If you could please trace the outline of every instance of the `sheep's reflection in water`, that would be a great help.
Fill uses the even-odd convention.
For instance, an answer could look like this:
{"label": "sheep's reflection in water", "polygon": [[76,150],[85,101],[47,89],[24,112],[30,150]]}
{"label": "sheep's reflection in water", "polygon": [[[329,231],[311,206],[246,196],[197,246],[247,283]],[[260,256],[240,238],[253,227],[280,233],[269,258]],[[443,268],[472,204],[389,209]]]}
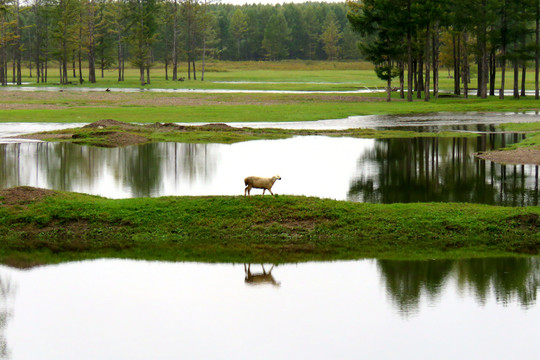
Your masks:
{"label": "sheep's reflection in water", "polygon": [[276,287],[280,287],[281,283],[275,280],[272,274],[272,271],[276,265],[272,265],[269,271],[265,271],[264,264],[261,264],[262,269],[262,273],[251,273],[251,264],[244,264],[245,276],[245,283],[249,285],[254,285],[252,286],[258,285],[269,284]]}

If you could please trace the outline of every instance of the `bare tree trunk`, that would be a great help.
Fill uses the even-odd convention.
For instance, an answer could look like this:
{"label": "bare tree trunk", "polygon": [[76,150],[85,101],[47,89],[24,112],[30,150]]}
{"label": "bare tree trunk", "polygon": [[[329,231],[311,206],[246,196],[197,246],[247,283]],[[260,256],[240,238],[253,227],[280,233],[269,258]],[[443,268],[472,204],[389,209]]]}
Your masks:
{"label": "bare tree trunk", "polygon": [[399,76],[400,86],[400,98],[403,99],[405,98],[404,93],[404,62],[400,61],[399,64],[399,68],[400,72]]}
{"label": "bare tree trunk", "polygon": [[16,33],[18,37],[15,44],[15,52],[16,72],[16,76],[13,82],[18,85],[22,85],[21,62],[21,56],[22,58],[21,49],[20,26],[20,17],[19,0],[16,0]]}
{"label": "bare tree trunk", "polygon": [[64,41],[64,55],[62,61],[62,79],[61,83],[65,85],[68,81],[67,59],[67,55],[66,46],[67,46]]}
{"label": "bare tree trunk", "polygon": [[[206,43],[206,33],[207,29],[206,28],[207,24],[207,20],[205,19],[203,21],[204,26],[203,27],[203,32],[202,36],[203,36],[202,42],[203,40],[202,58],[201,79],[201,81],[204,81],[205,67],[205,63]],[[204,2],[204,15],[202,15],[206,18],[207,4],[206,0]]]}
{"label": "bare tree trunk", "polygon": [[407,63],[407,87],[408,85],[407,93],[407,101],[412,103],[413,99],[412,91],[413,93],[413,72],[412,49],[412,41],[411,26],[410,22],[412,21],[410,17],[410,12],[411,0],[409,0],[407,6],[409,14],[409,23],[407,33],[407,58],[408,56]]}
{"label": "bare tree trunk", "polygon": [[122,80],[122,46],[120,32],[118,34],[118,44],[117,48],[118,56],[118,81],[121,82]]}
{"label": "bare tree trunk", "polygon": [[456,41],[456,35],[452,35],[453,51],[454,74],[454,94],[456,95],[460,95],[460,40],[461,36],[459,34],[457,37],[457,44]]}
{"label": "bare tree trunk", "polygon": [[82,50],[80,44],[79,46],[78,56],[78,60],[79,78],[79,82],[81,85],[84,81],[82,74]]}
{"label": "bare tree trunk", "polygon": [[432,51],[433,65],[433,96],[438,99],[439,81],[439,25],[438,20],[435,24],[433,36],[433,47]]}
{"label": "bare tree trunk", "polygon": [[[518,99],[520,97],[519,94],[519,62],[517,58],[514,61],[514,77],[513,94],[514,98]],[[514,49],[517,50],[517,41],[514,45]]]}
{"label": "bare tree trunk", "polygon": [[412,103],[413,81],[414,73],[413,69],[412,52],[412,44],[411,33],[407,31],[407,101]]}
{"label": "bare tree trunk", "polygon": [[540,62],[540,52],[539,48],[540,44],[540,4],[537,3],[536,8],[535,31],[535,99],[539,100],[540,96],[539,78]]}
{"label": "bare tree trunk", "polygon": [[417,94],[417,98],[420,99],[422,98],[423,84],[424,81],[423,76],[423,58],[422,54],[420,54],[418,62],[417,74],[418,78]]}
{"label": "bare tree trunk", "polygon": [[177,35],[178,19],[177,0],[174,0],[174,8],[173,39],[172,59],[173,65],[173,81],[174,81],[178,80],[177,71],[178,60],[177,47]]}
{"label": "bare tree trunk", "polygon": [[468,35],[465,31],[462,35],[463,38],[462,43],[463,48],[462,53],[462,58],[463,63],[462,68],[462,80],[464,91],[464,97],[468,99],[468,91],[469,71],[469,67],[468,58],[467,47]]}
{"label": "bare tree trunk", "polygon": [[478,88],[478,95],[482,98],[487,98],[487,93],[488,67],[489,69],[488,63],[488,59],[486,39],[486,28],[482,29],[482,34],[479,38],[480,61],[479,68],[478,81],[479,79]]}
{"label": "bare tree trunk", "polygon": [[490,67],[489,68],[489,85],[490,83],[489,90],[489,95],[494,97],[495,93],[496,71],[496,56],[495,51],[493,48],[490,53],[489,62]]}
{"label": "bare tree trunk", "polygon": [[424,92],[424,101],[430,101],[430,51],[431,43],[430,39],[431,35],[430,29],[430,25],[429,21],[426,27],[425,52],[425,66],[426,68]]}
{"label": "bare tree trunk", "polygon": [[391,94],[392,88],[391,90],[391,85],[392,79],[391,81],[390,70],[389,72],[387,82],[387,102],[391,102]]}
{"label": "bare tree trunk", "polygon": [[95,29],[95,13],[94,2],[95,1],[91,0],[88,5],[88,64],[89,70],[88,77],[90,83],[96,83],[95,64],[95,57],[96,59],[95,50],[95,35],[94,37]]}
{"label": "bare tree trunk", "polygon": [[506,9],[506,0],[503,0],[503,7],[501,13],[502,13],[501,24],[501,55],[502,59],[501,72],[501,86],[499,92],[499,99],[504,99],[506,68],[507,61],[506,57],[507,49],[507,32]]}
{"label": "bare tree trunk", "polygon": [[522,66],[522,71],[521,90],[521,96],[524,97],[526,96],[526,88],[525,84],[526,78],[526,61],[523,61]]}
{"label": "bare tree trunk", "polygon": [[76,50],[74,49],[72,53],[72,68],[73,78],[75,78],[77,77],[76,70],[76,62],[75,64],[76,58]]}
{"label": "bare tree trunk", "polygon": [[501,86],[499,92],[499,99],[504,99],[505,84],[506,70],[506,45],[507,44],[503,43],[502,50],[502,54],[501,77]]}
{"label": "bare tree trunk", "polygon": [[205,67],[205,62],[206,44],[206,35],[203,35],[203,43],[202,60],[201,77],[201,81],[204,81]]}

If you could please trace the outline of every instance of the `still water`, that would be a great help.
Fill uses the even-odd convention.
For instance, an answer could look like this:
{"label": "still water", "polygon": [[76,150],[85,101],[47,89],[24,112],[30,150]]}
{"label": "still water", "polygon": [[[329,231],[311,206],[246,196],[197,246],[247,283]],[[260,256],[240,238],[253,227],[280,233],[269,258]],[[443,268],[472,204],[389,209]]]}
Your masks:
{"label": "still water", "polygon": [[436,261],[396,261],[368,260],[344,262],[265,265],[266,276],[262,276],[262,265],[251,265],[249,275],[243,264],[215,264],[144,262],[117,260],[96,260],[21,270],[0,266],[0,358],[17,360],[30,359],[131,359],[409,359],[539,359],[540,307],[537,302],[540,282],[540,258],[511,258]]}
{"label": "still water", "polygon": [[[88,147],[62,143],[32,143],[0,144],[0,189],[18,186],[29,186],[99,195],[111,198],[152,197],[171,195],[242,195],[244,190],[243,178],[250,175],[266,176],[281,175],[282,179],[274,185],[273,191],[278,194],[302,195],[353,201],[383,203],[408,202],[468,202],[517,206],[538,205],[538,167],[531,165],[501,165],[476,159],[472,154],[478,151],[494,149],[519,141],[522,135],[506,134],[481,134],[473,138],[445,138],[386,139],[382,140],[307,136],[280,140],[243,142],[230,145],[208,144],[158,143],[114,149]],[[263,193],[255,189],[254,194]]]}

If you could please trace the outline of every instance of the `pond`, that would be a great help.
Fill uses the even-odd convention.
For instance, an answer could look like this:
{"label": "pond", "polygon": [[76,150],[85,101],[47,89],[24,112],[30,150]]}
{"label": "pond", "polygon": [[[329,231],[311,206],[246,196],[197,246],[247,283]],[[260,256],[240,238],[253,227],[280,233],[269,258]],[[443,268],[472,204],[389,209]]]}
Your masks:
{"label": "pond", "polygon": [[540,258],[502,258],[465,260],[421,261],[368,260],[343,262],[270,265],[251,265],[248,270],[244,264],[165,263],[118,260],[97,260],[20,270],[0,265],[0,358],[16,360],[35,359],[47,360],[68,359],[283,359],[535,359],[539,359],[540,307],[537,300],[540,282]]}
{"label": "pond", "polygon": [[[152,197],[171,195],[241,195],[244,191],[243,179],[250,175],[266,176],[281,175],[282,179],[275,184],[273,190],[278,194],[301,195],[335,199],[377,203],[451,201],[519,206],[538,205],[538,167],[499,165],[474,158],[474,152],[498,148],[520,140],[521,135],[507,134],[481,134],[472,138],[425,138],[376,140],[319,136],[296,137],[283,140],[249,141],[230,145],[210,144],[157,143],[121,148],[97,148],[61,143],[32,143],[0,144],[0,189],[22,185],[92,194],[113,198]],[[258,189],[251,193],[262,194]]]}

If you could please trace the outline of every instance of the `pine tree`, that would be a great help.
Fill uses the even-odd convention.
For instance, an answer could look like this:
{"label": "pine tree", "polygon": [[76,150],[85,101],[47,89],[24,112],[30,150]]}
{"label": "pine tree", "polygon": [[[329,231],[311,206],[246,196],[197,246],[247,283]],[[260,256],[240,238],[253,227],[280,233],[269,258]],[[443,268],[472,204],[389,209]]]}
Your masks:
{"label": "pine tree", "polygon": [[231,18],[230,25],[230,29],[232,36],[236,39],[237,45],[237,59],[240,60],[241,56],[241,44],[245,37],[247,33],[248,29],[247,17],[239,7],[233,14]]}
{"label": "pine tree", "polygon": [[287,42],[290,38],[290,31],[285,18],[282,12],[280,10],[270,18],[265,28],[262,46],[266,53],[267,58],[271,60],[280,60],[286,58],[289,52],[288,51]]}
{"label": "pine tree", "polygon": [[323,44],[323,49],[329,60],[337,60],[339,56],[340,48],[339,44],[342,37],[336,17],[334,13],[330,11],[327,16],[324,27],[324,30],[321,36],[321,40]]}

